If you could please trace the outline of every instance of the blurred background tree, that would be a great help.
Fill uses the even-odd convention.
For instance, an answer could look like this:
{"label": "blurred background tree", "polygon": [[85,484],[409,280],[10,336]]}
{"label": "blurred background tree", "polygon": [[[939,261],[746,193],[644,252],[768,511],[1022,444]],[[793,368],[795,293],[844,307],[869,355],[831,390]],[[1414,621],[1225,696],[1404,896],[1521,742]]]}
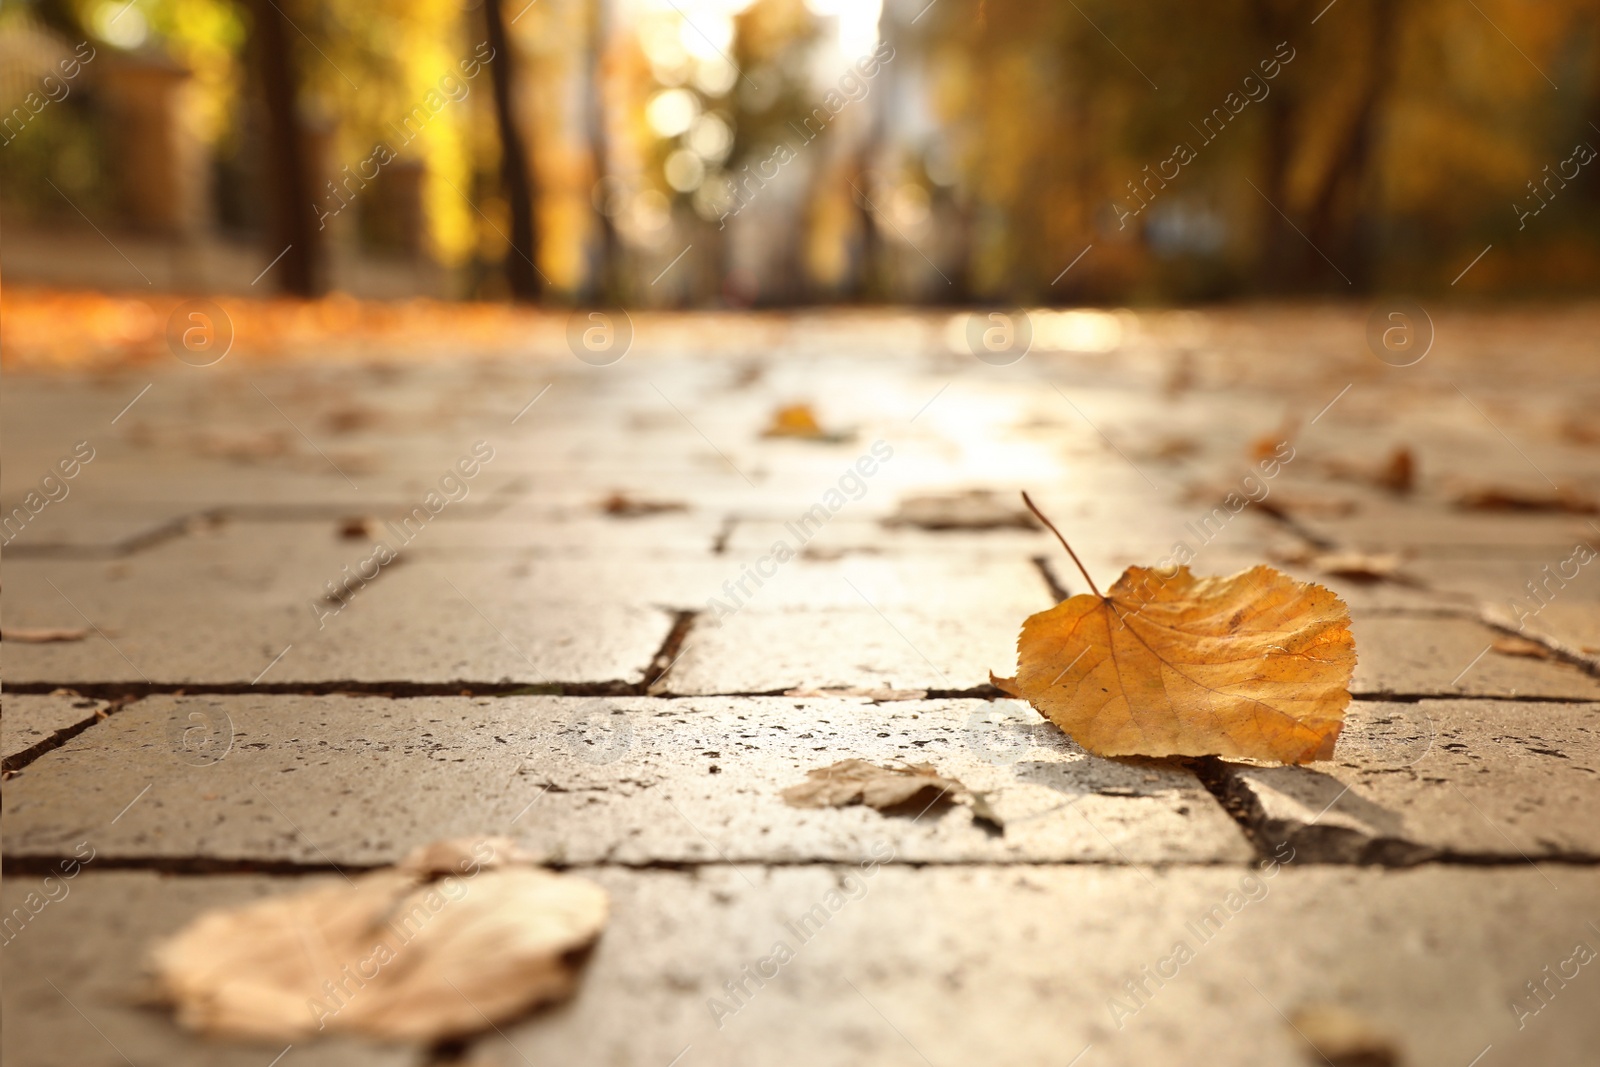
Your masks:
{"label": "blurred background tree", "polygon": [[1455,292],[1591,294],[1600,280],[1600,191],[1590,162],[1600,141],[1600,4],[1593,0],[1221,0],[1202,9],[1172,0],[1044,5],[1013,0],[511,0],[32,0],[0,10],[0,263],[11,283],[202,290],[622,302],[639,306],[778,305],[844,300],[955,303],[1187,302],[1265,296],[1451,291],[1457,272],[1489,245],[1498,247]]}

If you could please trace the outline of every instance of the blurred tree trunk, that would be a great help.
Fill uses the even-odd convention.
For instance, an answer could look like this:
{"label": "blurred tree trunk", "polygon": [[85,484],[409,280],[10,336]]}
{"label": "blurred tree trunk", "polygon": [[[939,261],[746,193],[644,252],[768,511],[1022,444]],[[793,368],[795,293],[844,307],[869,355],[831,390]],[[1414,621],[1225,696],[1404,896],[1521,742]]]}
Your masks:
{"label": "blurred tree trunk", "polygon": [[[1260,189],[1272,204],[1260,204],[1261,225],[1257,283],[1266,292],[1281,292],[1292,273],[1291,266],[1297,251],[1289,242],[1298,239],[1278,215],[1273,205],[1287,212],[1288,194],[1287,183],[1296,116],[1288,86],[1280,82],[1263,103],[1266,112]],[[1284,14],[1280,6],[1271,0],[1253,0],[1252,13],[1259,39],[1269,48],[1286,39]]]}
{"label": "blurred tree trunk", "polygon": [[525,145],[517,120],[514,99],[517,73],[501,0],[485,0],[486,34],[495,58],[490,64],[497,123],[501,147],[502,182],[510,213],[510,249],[505,259],[505,273],[513,298],[525,302],[537,301],[541,294],[540,276],[536,266],[538,248],[534,216],[534,199],[530,153]]}
{"label": "blurred tree trunk", "polygon": [[1382,102],[1393,79],[1396,27],[1400,0],[1377,0],[1369,6],[1363,82],[1353,114],[1331,157],[1330,164],[1311,202],[1308,236],[1315,245],[1329,251],[1359,289],[1370,287],[1375,253],[1375,221],[1372,217],[1373,184],[1371,170]]}
{"label": "blurred tree trunk", "polygon": [[313,164],[308,142],[299,122],[293,57],[286,16],[269,0],[251,0],[250,8],[254,26],[255,54],[265,110],[267,179],[271,204],[268,257],[275,256],[287,245],[274,273],[282,291],[305,297],[317,296],[323,289],[325,231],[316,222]]}
{"label": "blurred tree trunk", "polygon": [[587,103],[595,184],[594,190],[602,198],[595,205],[601,232],[601,246],[593,284],[600,301],[605,304],[621,303],[620,282],[618,275],[618,238],[614,221],[606,209],[610,206],[609,191],[605,183],[609,173],[609,144],[604,92],[604,58],[609,35],[608,0],[591,0],[590,44]]}
{"label": "blurred tree trunk", "polygon": [[851,203],[855,210],[856,224],[860,234],[859,259],[844,289],[846,297],[857,302],[882,299],[882,283],[880,269],[883,257],[880,237],[869,199],[871,192],[871,159],[878,137],[878,127],[875,121],[871,132],[845,171],[846,177],[852,188]]}

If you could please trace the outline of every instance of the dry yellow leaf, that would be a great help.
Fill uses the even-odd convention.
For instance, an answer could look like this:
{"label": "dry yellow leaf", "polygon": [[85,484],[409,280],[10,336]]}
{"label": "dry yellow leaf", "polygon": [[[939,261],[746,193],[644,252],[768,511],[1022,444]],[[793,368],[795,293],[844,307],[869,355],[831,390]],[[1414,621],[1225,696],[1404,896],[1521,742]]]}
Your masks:
{"label": "dry yellow leaf", "polygon": [[432,1041],[466,1035],[514,1019],[538,1004],[566,997],[576,985],[576,955],[598,937],[607,917],[607,894],[593,882],[524,865],[504,838],[425,845],[398,865],[298,892],[204,913],[154,950],[153,967],[160,988],[186,1027],[219,1036],[293,1042],[325,1032],[352,1032],[392,1040]]}
{"label": "dry yellow leaf", "polygon": [[1356,656],[1347,607],[1332,591],[1262,565],[1229,577],[1197,578],[1181,565],[1168,575],[1151,568],[1129,567],[1108,592],[1077,595],[1025,620],[1018,642],[1018,674],[1012,679],[992,678],[996,686],[1028,702],[1091,753],[1104,756],[1216,756],[1301,763],[1330,757],[1342,723]]}
{"label": "dry yellow leaf", "polygon": [[764,432],[765,436],[774,437],[783,436],[817,438],[826,435],[813,410],[809,405],[801,403],[786,405],[774,411],[768,427]]}

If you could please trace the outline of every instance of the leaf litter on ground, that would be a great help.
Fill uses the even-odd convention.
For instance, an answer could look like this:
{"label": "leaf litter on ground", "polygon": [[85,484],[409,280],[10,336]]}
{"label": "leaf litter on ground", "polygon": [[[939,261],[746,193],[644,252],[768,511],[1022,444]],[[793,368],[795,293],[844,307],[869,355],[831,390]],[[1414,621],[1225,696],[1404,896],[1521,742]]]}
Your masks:
{"label": "leaf litter on ground", "polygon": [[532,866],[508,838],[438,841],[415,850],[398,864],[304,890],[205,912],[153,949],[151,964],[162,1000],[172,1005],[181,1025],[213,1036],[296,1042],[327,1032],[359,1034],[378,1039],[426,1042],[462,1037],[517,1019],[541,1004],[566,998],[575,990],[582,953],[598,938],[608,916],[608,894],[593,882]]}
{"label": "leaf litter on ground", "polygon": [[1504,655],[1548,660],[1553,658],[1553,653],[1543,645],[1523,637],[1511,635],[1504,635],[1495,639],[1491,645],[1494,652]]}
{"label": "leaf litter on ground", "polygon": [[1547,490],[1538,488],[1529,489],[1500,486],[1489,486],[1467,490],[1456,497],[1455,504],[1459,509],[1480,511],[1581,514],[1585,515],[1600,514],[1600,500],[1569,486],[1555,487]]}
{"label": "leaf litter on ground", "polygon": [[936,532],[965,530],[980,531],[1015,529],[1032,531],[1040,528],[1032,514],[1005,501],[992,491],[984,489],[971,489],[955,493],[908,496],[900,501],[894,514],[883,520],[883,525],[891,527],[913,527]]}
{"label": "leaf litter on ground", "polygon": [[909,763],[899,767],[877,765],[855,757],[809,771],[806,781],[783,790],[782,796],[790,806],[806,808],[843,807],[861,804],[890,814],[917,813],[940,801],[953,801],[970,794],[958,779],[941,776],[930,763]]}
{"label": "leaf litter on ground", "polygon": [[826,430],[809,404],[796,403],[782,406],[774,410],[768,425],[761,435],[768,438],[794,438],[831,443],[846,442],[855,436],[852,431]]}
{"label": "leaf litter on ground", "polygon": [[84,628],[60,628],[42,627],[38,628],[20,627],[0,628],[0,644],[7,641],[19,643],[52,643],[81,641],[87,636],[88,630]]}
{"label": "leaf litter on ground", "polygon": [[1196,577],[1184,566],[1163,569],[1133,566],[1102,594],[1067,541],[1023,493],[1024,502],[1059,539],[1094,592],[1074,596],[1025,620],[1018,641],[1018,670],[1015,678],[990,677],[998,689],[1028,702],[1090,753],[1102,756],[1214,756],[1295,764],[1330,758],[1344,718],[1356,656],[1348,608],[1332,591],[1261,565],[1228,577]]}
{"label": "leaf litter on ground", "polygon": [[1331,477],[1341,480],[1366,483],[1399,495],[1409,494],[1415,489],[1417,474],[1417,463],[1414,452],[1408,446],[1400,446],[1393,449],[1385,461],[1375,464],[1332,458],[1324,461],[1323,467]]}
{"label": "leaf litter on ground", "polygon": [[1401,553],[1367,552],[1350,550],[1340,551],[1319,551],[1303,548],[1297,550],[1271,553],[1279,562],[1308,566],[1332,577],[1344,578],[1359,582],[1392,581],[1400,584],[1415,585],[1415,580],[1405,575],[1400,569],[1405,560]]}
{"label": "leaf litter on ground", "polygon": [[681,501],[648,499],[632,495],[623,491],[613,491],[597,505],[603,513],[616,518],[634,518],[668,513],[685,512],[689,509],[687,504]]}

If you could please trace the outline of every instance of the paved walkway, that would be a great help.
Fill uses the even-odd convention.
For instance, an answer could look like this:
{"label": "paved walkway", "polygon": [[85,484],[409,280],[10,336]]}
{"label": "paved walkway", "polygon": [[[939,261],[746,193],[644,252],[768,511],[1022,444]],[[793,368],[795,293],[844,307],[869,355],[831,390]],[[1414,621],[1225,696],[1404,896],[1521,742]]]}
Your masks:
{"label": "paved walkway", "polygon": [[[520,358],[151,365],[97,376],[10,375],[4,397],[6,513],[34,489],[48,502],[6,531],[5,628],[86,630],[82,640],[5,644],[4,1053],[15,1064],[270,1065],[283,1048],[202,1043],[146,1003],[142,953],[203,909],[394,861],[419,842],[498,833],[609,888],[615,913],[572,1002],[455,1051],[308,1042],[275,1062],[298,1064],[895,1064],[1398,1063],[1455,1067],[1589,1062],[1600,1036],[1600,693],[1600,563],[1590,563],[1600,526],[1581,498],[1600,489],[1592,312],[1433,316],[1438,335],[1421,363],[1368,350],[1365,310],[1259,310],[1204,314],[1035,316],[1035,350],[1016,363],[976,360],[948,316],[640,317],[626,359],[601,367],[572,358],[557,320]],[[1092,758],[986,681],[1010,670],[1020,620],[1084,585],[1055,543],[1016,514],[1023,487],[1053,515],[1103,586],[1128,564],[1160,562],[1183,543],[1202,573],[1268,562],[1336,588],[1351,606],[1361,663],[1336,759],[1301,769]],[[959,805],[918,819],[787,807],[778,794],[810,770],[848,757],[926,761],[991,798],[992,822]],[[824,438],[764,436],[778,408],[809,402]],[[1396,493],[1391,458],[1402,447],[1415,459],[1414,489]],[[44,879],[72,856],[85,862],[71,881]]]}

